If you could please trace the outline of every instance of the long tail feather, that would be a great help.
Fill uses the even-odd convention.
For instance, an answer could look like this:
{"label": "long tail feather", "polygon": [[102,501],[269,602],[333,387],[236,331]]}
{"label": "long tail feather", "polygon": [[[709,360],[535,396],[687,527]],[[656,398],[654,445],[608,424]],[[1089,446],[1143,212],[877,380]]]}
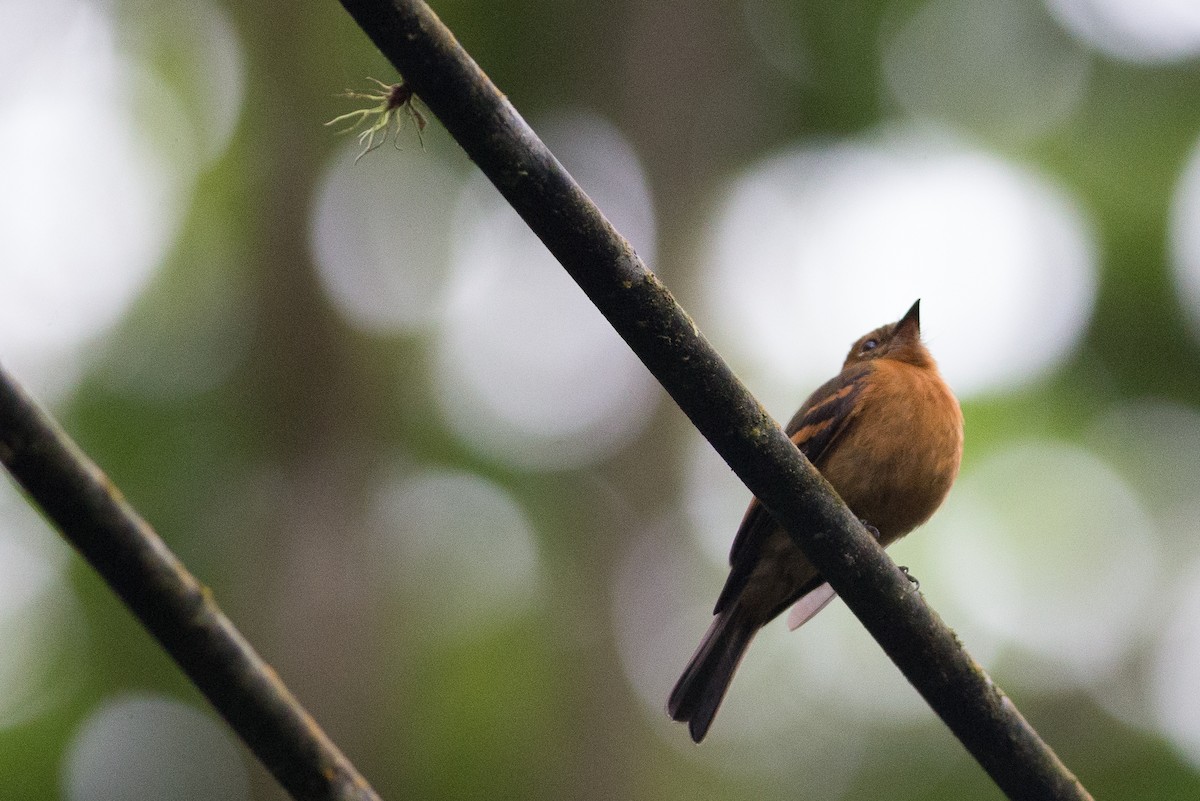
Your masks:
{"label": "long tail feather", "polygon": [[752,639],[759,629],[759,625],[739,612],[737,605],[718,614],[669,697],[667,711],[673,720],[689,723],[689,732],[694,742],[699,743],[706,734],[732,679],[734,673]]}

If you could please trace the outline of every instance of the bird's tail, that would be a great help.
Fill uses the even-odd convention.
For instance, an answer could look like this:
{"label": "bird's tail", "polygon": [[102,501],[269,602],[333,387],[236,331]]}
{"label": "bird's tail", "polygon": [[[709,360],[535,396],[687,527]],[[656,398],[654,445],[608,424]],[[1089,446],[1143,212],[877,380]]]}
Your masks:
{"label": "bird's tail", "polygon": [[760,626],[757,622],[739,611],[738,603],[718,614],[669,697],[667,711],[672,719],[688,723],[689,731],[694,742],[699,743],[705,736],[741,659]]}

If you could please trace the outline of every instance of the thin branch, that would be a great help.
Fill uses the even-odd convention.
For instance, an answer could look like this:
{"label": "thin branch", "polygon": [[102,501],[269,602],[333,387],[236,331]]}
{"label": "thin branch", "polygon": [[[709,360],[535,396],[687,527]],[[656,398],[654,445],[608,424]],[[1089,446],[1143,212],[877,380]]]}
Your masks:
{"label": "thin branch", "polygon": [[788,527],[798,544],[915,687],[1005,793],[1012,799],[1090,799],[1087,792],[1000,691],[821,477],[738,380],[664,286],[643,263],[434,14],[420,0],[341,0],[343,5],[475,163],[486,174],[752,492]]}
{"label": "thin branch", "polygon": [[220,610],[209,592],[183,565],[101,471],[4,370],[0,368],[0,461],[53,523],[113,589],[292,796],[303,801],[378,801],[378,795]]}

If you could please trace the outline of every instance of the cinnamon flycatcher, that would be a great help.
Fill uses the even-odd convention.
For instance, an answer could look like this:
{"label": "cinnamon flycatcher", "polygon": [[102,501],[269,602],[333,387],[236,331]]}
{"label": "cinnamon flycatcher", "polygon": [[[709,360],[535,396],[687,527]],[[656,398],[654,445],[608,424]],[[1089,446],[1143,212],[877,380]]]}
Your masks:
{"label": "cinnamon flycatcher", "polygon": [[[839,374],[816,390],[804,403],[785,429],[792,440],[885,547],[928,520],[945,498],[958,472],[963,444],[963,420],[959,404],[941,376],[930,353],[920,339],[919,299],[898,322],[880,327],[855,341]],[[730,556],[731,572],[714,608],[715,619],[670,696],[666,710],[675,721],[687,722],[692,739],[698,743],[705,736],[741,659],[757,631],[791,605],[788,626],[794,630],[820,611],[835,594],[773,516],[754,498],[734,539]]]}

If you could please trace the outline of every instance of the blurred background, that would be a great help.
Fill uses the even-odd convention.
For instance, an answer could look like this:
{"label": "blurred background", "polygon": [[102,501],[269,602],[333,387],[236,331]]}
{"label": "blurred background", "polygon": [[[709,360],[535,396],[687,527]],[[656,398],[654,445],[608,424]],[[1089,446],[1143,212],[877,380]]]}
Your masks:
{"label": "blurred background", "polygon": [[[362,104],[336,95],[397,77],[336,2],[7,0],[0,4],[0,361],[45,402],[166,539],[385,797],[579,799],[999,799],[997,791],[838,602],[795,635],[779,621],[761,634],[702,748],[664,716],[665,696],[705,629],[748,494],[434,120],[419,143],[413,124],[356,164],[357,141],[321,124]],[[966,410],[967,448],[961,479],[935,520],[891,551],[962,639],[1097,798],[1195,799],[1200,785],[1200,6],[1171,0],[617,0],[436,1],[434,8],[673,291],[754,392],[781,421],[839,365],[852,340],[921,300],[924,334]],[[0,797],[80,799],[279,799],[283,795],[100,582],[4,481],[0,502]]]}

